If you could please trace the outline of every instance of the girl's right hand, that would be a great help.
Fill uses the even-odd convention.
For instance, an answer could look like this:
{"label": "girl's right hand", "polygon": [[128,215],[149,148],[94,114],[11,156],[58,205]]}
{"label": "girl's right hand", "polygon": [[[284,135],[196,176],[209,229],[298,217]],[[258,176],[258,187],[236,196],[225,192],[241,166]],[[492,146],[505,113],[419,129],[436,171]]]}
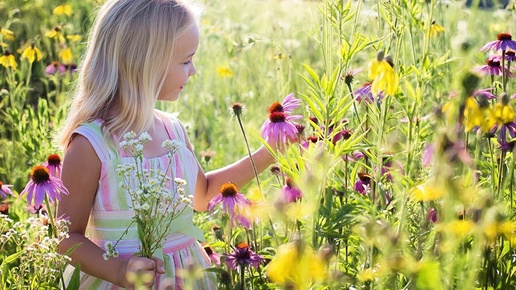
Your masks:
{"label": "girl's right hand", "polygon": [[156,257],[149,258],[141,257],[132,257],[127,262],[126,260],[125,271],[121,271],[124,275],[124,280],[123,286],[128,289],[134,289],[143,286],[147,288],[151,288],[155,281],[156,273],[164,274],[164,264],[162,260]]}

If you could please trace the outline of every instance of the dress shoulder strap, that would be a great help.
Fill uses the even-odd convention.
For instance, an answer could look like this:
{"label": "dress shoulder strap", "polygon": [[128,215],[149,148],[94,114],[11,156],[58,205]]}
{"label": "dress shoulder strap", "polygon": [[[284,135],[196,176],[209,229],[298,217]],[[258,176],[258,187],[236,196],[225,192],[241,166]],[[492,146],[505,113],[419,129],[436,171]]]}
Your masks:
{"label": "dress shoulder strap", "polygon": [[113,145],[109,145],[110,143],[105,140],[101,127],[103,122],[100,120],[95,120],[95,121],[84,123],[74,130],[72,136],[79,134],[87,138],[93,147],[101,162],[111,159],[118,157],[117,150],[116,150]]}

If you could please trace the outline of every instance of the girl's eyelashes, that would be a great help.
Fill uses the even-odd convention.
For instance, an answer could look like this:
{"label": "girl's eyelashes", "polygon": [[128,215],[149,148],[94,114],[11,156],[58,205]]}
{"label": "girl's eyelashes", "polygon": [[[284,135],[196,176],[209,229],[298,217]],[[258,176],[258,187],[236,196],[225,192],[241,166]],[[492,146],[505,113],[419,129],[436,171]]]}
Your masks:
{"label": "girl's eyelashes", "polygon": [[190,60],[188,61],[183,63],[183,65],[188,65],[193,61]]}

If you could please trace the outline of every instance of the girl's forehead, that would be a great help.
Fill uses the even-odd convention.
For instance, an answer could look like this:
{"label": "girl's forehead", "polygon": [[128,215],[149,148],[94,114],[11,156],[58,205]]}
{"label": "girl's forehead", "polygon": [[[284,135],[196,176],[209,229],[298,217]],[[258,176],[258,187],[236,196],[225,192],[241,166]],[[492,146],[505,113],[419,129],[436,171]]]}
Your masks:
{"label": "girl's forehead", "polygon": [[177,38],[175,48],[175,52],[179,57],[183,57],[193,55],[197,50],[199,43],[199,33],[200,35],[199,29],[197,25],[194,25],[188,29],[184,34]]}

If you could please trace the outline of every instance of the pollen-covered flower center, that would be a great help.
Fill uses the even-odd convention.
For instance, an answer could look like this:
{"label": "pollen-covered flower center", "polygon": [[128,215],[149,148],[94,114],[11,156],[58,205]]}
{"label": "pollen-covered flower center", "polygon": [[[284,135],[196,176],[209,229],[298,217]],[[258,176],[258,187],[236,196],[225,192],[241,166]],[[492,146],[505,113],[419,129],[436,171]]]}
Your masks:
{"label": "pollen-covered flower center", "polygon": [[31,172],[31,177],[34,182],[34,183],[39,184],[50,180],[50,176],[49,171],[45,166],[41,165],[38,165],[34,167]]}
{"label": "pollen-covered flower center", "polygon": [[276,102],[272,104],[269,108],[269,113],[278,112],[282,112],[284,111],[283,106],[278,102]]}
{"label": "pollen-covered flower center", "polygon": [[61,161],[60,156],[56,154],[51,154],[53,155],[48,156],[47,161],[49,165],[57,166],[60,165]]}
{"label": "pollen-covered flower center", "polygon": [[234,184],[230,183],[227,183],[222,186],[220,191],[222,195],[222,196],[227,197],[235,196],[238,193],[237,188]]}
{"label": "pollen-covered flower center", "polygon": [[271,112],[269,118],[272,123],[280,123],[285,122],[286,118],[286,116],[283,112],[279,112],[275,111],[276,112]]}
{"label": "pollen-covered flower center", "polygon": [[512,35],[508,33],[501,33],[497,35],[497,39],[501,41],[508,40],[512,40]]}
{"label": "pollen-covered flower center", "polygon": [[0,189],[1,191],[1,187],[3,186],[3,184],[0,180]]}
{"label": "pollen-covered flower center", "polygon": [[499,60],[495,60],[489,59],[491,60],[487,60],[487,62],[486,62],[488,66],[493,67],[500,67],[501,65],[500,66],[500,62]]}
{"label": "pollen-covered flower center", "polygon": [[291,188],[291,186],[292,188],[294,184],[292,179],[291,178],[287,178],[286,181],[286,185]]}

